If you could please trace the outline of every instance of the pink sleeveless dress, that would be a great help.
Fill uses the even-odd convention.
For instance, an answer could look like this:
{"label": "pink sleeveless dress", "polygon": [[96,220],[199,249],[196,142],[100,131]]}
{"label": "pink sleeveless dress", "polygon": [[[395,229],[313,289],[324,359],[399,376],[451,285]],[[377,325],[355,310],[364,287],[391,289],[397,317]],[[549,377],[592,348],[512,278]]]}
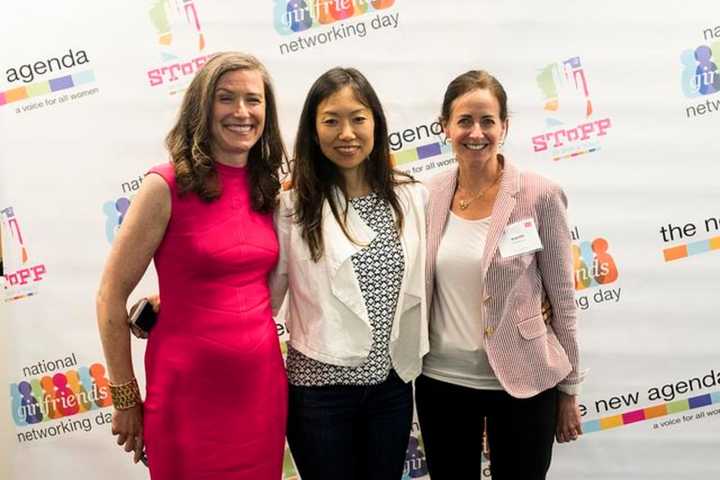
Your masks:
{"label": "pink sleeveless dress", "polygon": [[173,166],[166,164],[151,168],[150,173],[158,174],[168,183],[172,197],[172,212],[165,236],[154,257],[162,304],[159,319],[149,337],[145,358],[147,393],[144,405],[144,435],[151,476],[155,480],[280,480],[282,473],[287,406],[287,381],[275,326],[271,314],[268,275],[277,262],[278,245],[271,214],[260,214],[251,210],[246,169],[216,164],[222,188],[221,198],[206,203],[193,193],[178,196]]}

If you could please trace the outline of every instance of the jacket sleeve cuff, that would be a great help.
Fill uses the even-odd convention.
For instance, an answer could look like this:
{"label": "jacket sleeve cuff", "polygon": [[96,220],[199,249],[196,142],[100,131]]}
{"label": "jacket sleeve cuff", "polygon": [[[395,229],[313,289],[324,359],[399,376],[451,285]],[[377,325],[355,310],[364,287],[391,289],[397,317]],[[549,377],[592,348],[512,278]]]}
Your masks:
{"label": "jacket sleeve cuff", "polygon": [[567,379],[557,385],[558,390],[566,394],[571,395],[579,395],[582,390],[582,384],[590,369],[582,369],[576,377],[573,378],[571,382]]}
{"label": "jacket sleeve cuff", "polygon": [[580,394],[582,389],[581,384],[564,384],[562,383],[557,385],[558,390],[563,393],[574,396]]}

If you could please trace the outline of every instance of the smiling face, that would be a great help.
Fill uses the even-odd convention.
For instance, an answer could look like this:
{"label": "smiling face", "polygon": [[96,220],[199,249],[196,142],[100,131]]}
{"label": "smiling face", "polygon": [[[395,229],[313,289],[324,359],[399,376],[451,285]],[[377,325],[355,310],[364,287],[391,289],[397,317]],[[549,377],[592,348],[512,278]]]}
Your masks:
{"label": "smiling face", "polygon": [[358,100],[351,86],[346,86],[328,97],[318,105],[315,124],[318,143],[322,152],[332,163],[338,167],[343,175],[355,174],[363,168],[364,163],[374,148],[374,118],[371,110]]}
{"label": "smiling face", "polygon": [[504,138],[508,124],[507,120],[503,121],[500,116],[500,105],[498,100],[489,89],[479,88],[470,91],[456,98],[452,103],[449,118],[443,122],[443,128],[447,137],[451,140],[458,162],[477,162],[484,165],[496,161],[499,147]]}
{"label": "smiling face", "polygon": [[263,78],[260,71],[242,69],[228,72],[222,75],[217,83],[212,103],[211,135],[212,139],[212,151],[215,160],[221,163],[237,166],[244,166],[247,161],[248,153],[262,135],[265,122],[265,99]]}

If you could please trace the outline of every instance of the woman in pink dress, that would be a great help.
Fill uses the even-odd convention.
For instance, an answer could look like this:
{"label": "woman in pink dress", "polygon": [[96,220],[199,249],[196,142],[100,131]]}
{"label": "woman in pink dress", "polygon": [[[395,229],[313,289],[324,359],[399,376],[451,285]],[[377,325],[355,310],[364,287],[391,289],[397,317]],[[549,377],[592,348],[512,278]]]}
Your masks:
{"label": "woman in pink dress", "polygon": [[[171,162],[151,169],[138,193],[114,243],[103,274],[97,302],[98,324],[108,366],[114,405],[112,430],[119,444],[139,462],[146,453],[152,479],[228,479],[277,480],[281,478],[287,405],[287,382],[271,310],[267,276],[277,263],[278,245],[271,218],[279,185],[277,173],[285,154],[279,131],[274,95],[267,70],[254,57],[237,53],[225,53],[213,56],[197,74],[185,94],[177,122],[166,139]],[[145,357],[147,395],[142,403],[132,367],[126,301],[153,258],[155,263],[163,305],[159,319],[150,334]]]}

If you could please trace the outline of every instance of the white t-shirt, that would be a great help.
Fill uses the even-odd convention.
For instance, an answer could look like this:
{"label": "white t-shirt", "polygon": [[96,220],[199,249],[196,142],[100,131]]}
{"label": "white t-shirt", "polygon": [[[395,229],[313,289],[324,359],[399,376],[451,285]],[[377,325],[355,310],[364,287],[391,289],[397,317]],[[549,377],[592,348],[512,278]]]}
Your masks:
{"label": "white t-shirt", "polygon": [[477,220],[465,220],[449,211],[448,220],[438,250],[436,262],[434,295],[432,301],[430,328],[430,350],[424,359],[423,374],[431,378],[453,384],[478,389],[501,390],[501,386],[489,364],[483,344],[484,320],[482,316],[482,294],[481,263],[490,223],[490,217]]}

